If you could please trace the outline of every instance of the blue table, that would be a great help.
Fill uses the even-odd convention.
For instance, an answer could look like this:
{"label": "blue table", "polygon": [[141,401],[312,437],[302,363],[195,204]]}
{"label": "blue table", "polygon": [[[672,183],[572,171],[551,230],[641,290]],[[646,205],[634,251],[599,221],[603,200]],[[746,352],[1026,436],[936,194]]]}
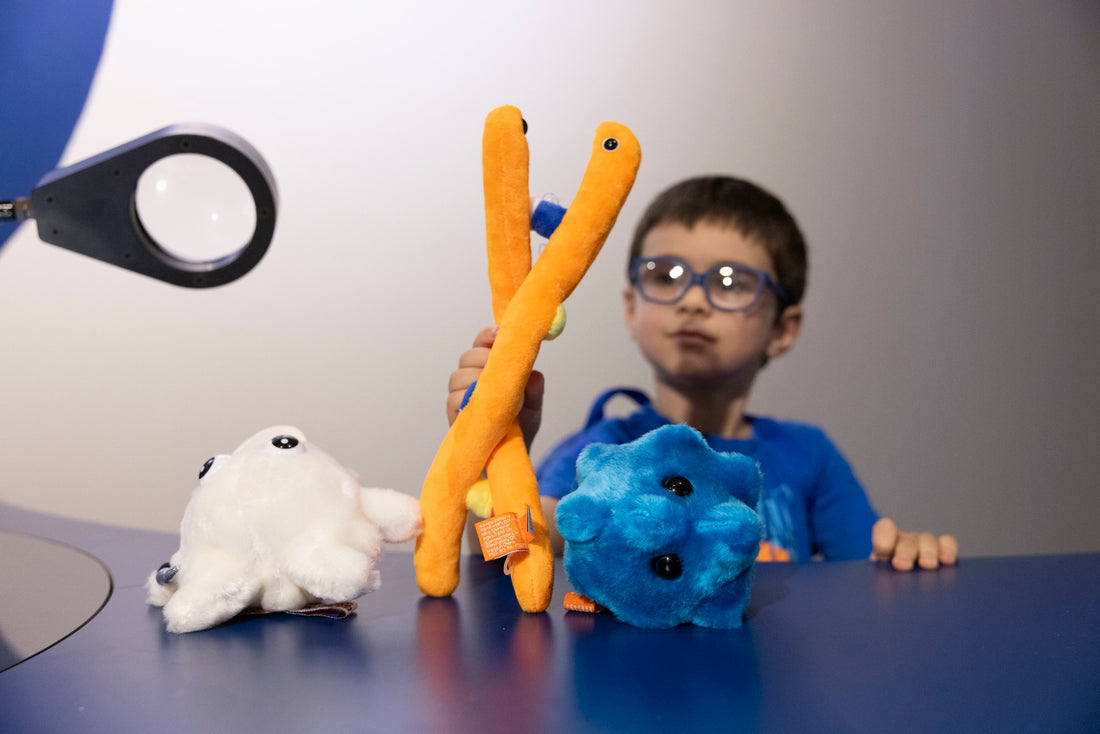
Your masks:
{"label": "blue table", "polygon": [[523,615],[497,565],[469,558],[458,591],[449,599],[424,598],[416,591],[411,554],[391,553],[382,560],[383,588],[359,600],[359,614],[344,620],[274,616],[251,618],[208,631],[179,636],[164,632],[161,613],[144,605],[144,578],[176,548],[177,536],[59,519],[0,505],[0,530],[62,541],[102,559],[114,584],[108,602],[85,625],[59,643],[0,674],[0,730],[17,732],[383,731],[387,732],[720,731],[753,732],[1097,732],[1100,728],[1100,554],[965,559],[954,569],[903,574],[870,562],[760,565],[744,627],[729,632],[687,627],[661,631],[636,630],[607,616],[563,612],[560,600],[569,586],[560,570],[549,613]]}

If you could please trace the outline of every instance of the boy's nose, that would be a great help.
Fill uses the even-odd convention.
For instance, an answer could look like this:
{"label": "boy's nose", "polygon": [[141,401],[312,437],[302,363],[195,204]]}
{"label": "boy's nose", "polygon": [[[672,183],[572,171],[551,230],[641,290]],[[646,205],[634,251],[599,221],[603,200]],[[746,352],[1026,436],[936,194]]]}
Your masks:
{"label": "boy's nose", "polygon": [[705,289],[702,284],[695,283],[691,285],[677,304],[678,308],[686,310],[703,311],[710,310],[711,306],[707,297]]}

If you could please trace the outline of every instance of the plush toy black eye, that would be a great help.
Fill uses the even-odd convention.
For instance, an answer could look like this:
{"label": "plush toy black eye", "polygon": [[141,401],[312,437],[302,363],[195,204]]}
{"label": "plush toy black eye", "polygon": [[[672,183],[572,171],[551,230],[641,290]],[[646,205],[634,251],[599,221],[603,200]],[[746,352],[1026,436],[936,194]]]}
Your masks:
{"label": "plush toy black eye", "polygon": [[526,134],[528,130],[528,124],[525,119],[521,118],[523,133]]}
{"label": "plush toy black eye", "polygon": [[201,480],[208,472],[213,465],[215,461],[215,457],[212,457],[205,462],[202,467],[199,473],[199,479]]}
{"label": "plush toy black eye", "polygon": [[683,572],[683,565],[680,557],[676,554],[665,554],[651,559],[651,567],[655,574],[662,579],[667,580],[674,580],[679,578]]}
{"label": "plush toy black eye", "polygon": [[287,435],[279,435],[272,439],[272,445],[280,449],[292,449],[298,446],[299,442],[297,438]]}
{"label": "plush toy black eye", "polygon": [[662,487],[672,492],[680,497],[686,497],[693,493],[693,487],[690,481],[684,477],[678,475],[669,477],[662,481]]}
{"label": "plush toy black eye", "polygon": [[602,145],[603,149],[610,152],[616,150],[619,146],[619,141],[614,138],[608,138],[604,140]]}

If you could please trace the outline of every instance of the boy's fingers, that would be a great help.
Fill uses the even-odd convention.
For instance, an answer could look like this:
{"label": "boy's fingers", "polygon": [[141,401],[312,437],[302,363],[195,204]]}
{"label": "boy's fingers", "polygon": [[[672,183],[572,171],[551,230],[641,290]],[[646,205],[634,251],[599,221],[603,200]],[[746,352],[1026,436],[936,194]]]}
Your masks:
{"label": "boy's fingers", "polygon": [[919,548],[916,534],[910,533],[899,533],[892,560],[892,564],[895,569],[901,571],[908,571],[912,569],[917,560],[919,553]]}
{"label": "boy's fingers", "polygon": [[898,531],[895,523],[888,518],[882,518],[874,524],[872,531],[872,560],[887,560],[893,557],[898,538]]}
{"label": "boy's fingers", "polygon": [[482,370],[482,366],[472,366],[462,367],[451,373],[448,382],[448,393],[460,393],[459,398],[473,382],[477,380]]}
{"label": "boy's fingers", "polygon": [[472,367],[470,368],[461,368],[451,373],[448,382],[448,394],[446,402],[446,409],[448,425],[453,424],[460,410],[463,399],[470,385],[477,380],[481,373],[481,367]]}
{"label": "boy's fingers", "polygon": [[469,386],[478,379],[488,360],[490,350],[499,331],[499,326],[494,325],[481,329],[476,336],[472,347],[461,354],[458,361],[458,367],[450,376],[448,382],[448,397],[446,403],[446,411],[449,424],[453,424],[460,410],[462,401]]}
{"label": "boy's fingers", "polygon": [[524,390],[524,402],[518,417],[519,422],[528,450],[540,426],[545,384],[545,379],[542,373],[537,371],[532,371]]}
{"label": "boy's fingers", "polygon": [[524,408],[533,411],[540,411],[543,403],[543,397],[545,389],[545,378],[543,374],[537,370],[533,370],[525,387],[524,398]]}
{"label": "boy's fingers", "polygon": [[956,538],[951,535],[941,535],[938,540],[939,557],[940,563],[947,565],[954,564],[958,556],[958,544]]}
{"label": "boy's fingers", "polygon": [[458,365],[459,369],[473,367],[482,368],[486,365],[491,348],[494,343],[499,327],[491,326],[481,330],[476,337],[471,348],[460,354]]}
{"label": "boy's fingers", "polygon": [[462,397],[464,396],[464,392],[450,392],[446,402],[446,409],[448,425],[453,424],[460,411]]}
{"label": "boy's fingers", "polygon": [[476,368],[479,370],[485,367],[490,351],[487,347],[474,347],[462,353],[459,358],[458,365],[459,369],[468,368]]}
{"label": "boy's fingers", "polygon": [[483,347],[487,348],[492,346],[499,330],[499,326],[495,325],[486,327],[479,331],[473,343],[473,347]]}
{"label": "boy's fingers", "polygon": [[939,567],[939,546],[937,538],[929,533],[921,533],[917,535],[917,541],[919,556],[919,564],[922,568],[931,570]]}
{"label": "boy's fingers", "polygon": [[949,534],[937,537],[929,533],[903,532],[898,530],[895,523],[887,518],[883,518],[874,525],[872,531],[873,560],[891,560],[893,567],[900,571],[909,571],[917,565],[925,569],[936,569],[942,564],[952,564],[956,562],[958,550],[957,540]]}

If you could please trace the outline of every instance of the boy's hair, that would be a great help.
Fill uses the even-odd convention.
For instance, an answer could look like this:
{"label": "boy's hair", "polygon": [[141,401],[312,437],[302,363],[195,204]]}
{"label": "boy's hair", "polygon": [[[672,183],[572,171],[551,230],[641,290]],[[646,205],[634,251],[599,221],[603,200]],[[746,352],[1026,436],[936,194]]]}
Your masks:
{"label": "boy's hair", "polygon": [[659,194],[646,209],[636,227],[627,264],[629,270],[630,262],[641,255],[643,241],[650,231],[661,224],[671,223],[680,224],[690,229],[700,222],[729,226],[736,229],[745,237],[756,241],[766,249],[776,270],[777,281],[789,297],[790,305],[800,303],[805,291],[808,266],[805,241],[796,221],[777,197],[751,182],[727,176],[705,176],[688,179],[676,184]]}

